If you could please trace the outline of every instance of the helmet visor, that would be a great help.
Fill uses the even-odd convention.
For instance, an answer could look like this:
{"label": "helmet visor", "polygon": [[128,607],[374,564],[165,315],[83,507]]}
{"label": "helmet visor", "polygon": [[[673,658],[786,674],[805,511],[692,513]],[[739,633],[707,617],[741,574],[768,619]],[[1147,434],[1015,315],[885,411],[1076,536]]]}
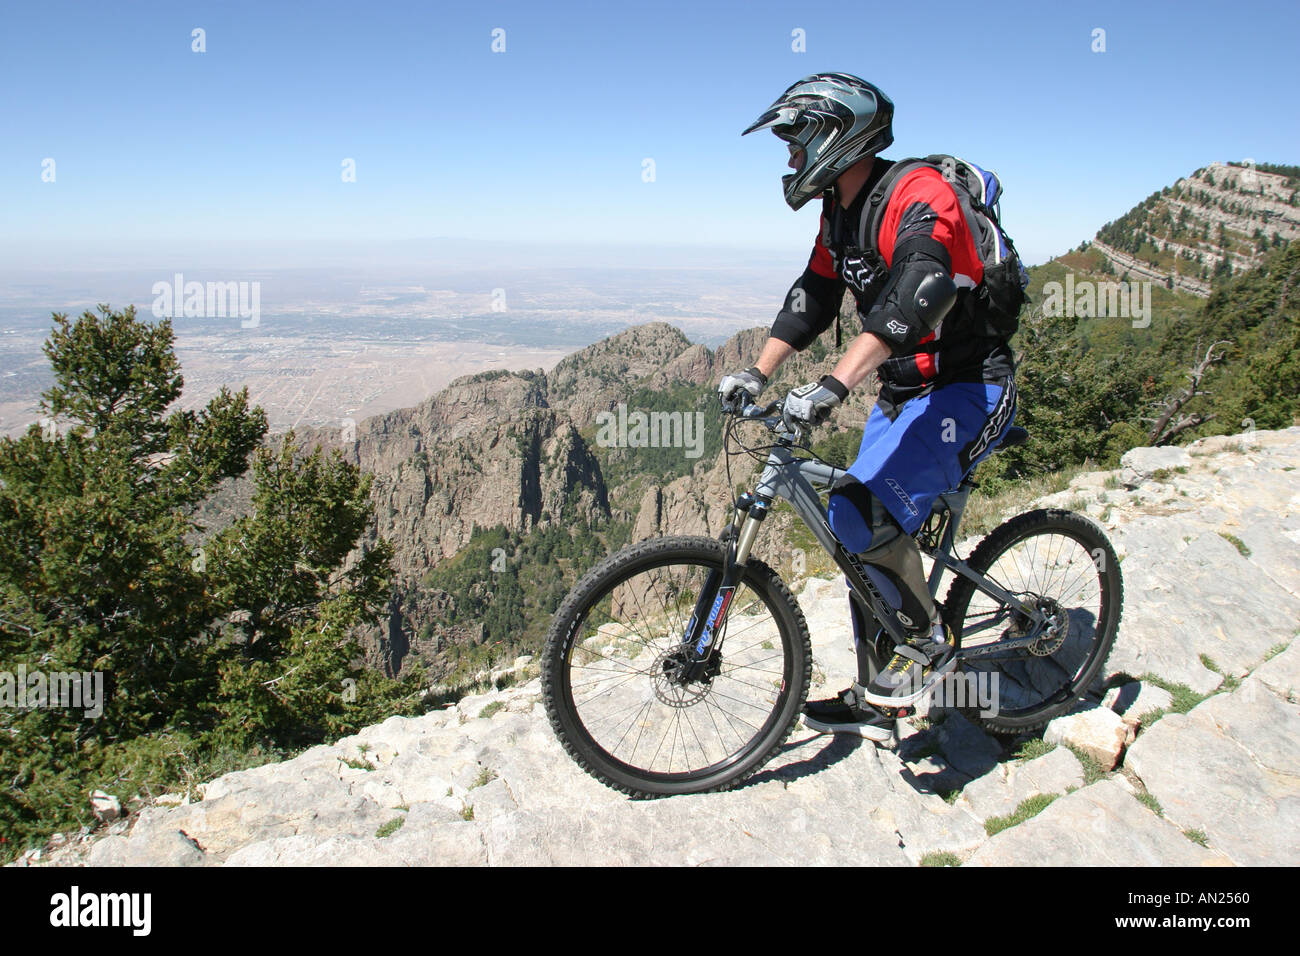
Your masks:
{"label": "helmet visor", "polygon": [[753,123],[742,132],[742,136],[758,130],[783,126],[788,126],[796,121],[800,111],[797,107],[789,105],[774,105],[766,111]]}

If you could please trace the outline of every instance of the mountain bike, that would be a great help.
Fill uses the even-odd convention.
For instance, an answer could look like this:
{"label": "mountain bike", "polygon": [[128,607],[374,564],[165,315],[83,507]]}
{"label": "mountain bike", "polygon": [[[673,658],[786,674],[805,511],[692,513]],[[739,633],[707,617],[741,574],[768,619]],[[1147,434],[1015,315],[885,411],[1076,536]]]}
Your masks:
{"label": "mountain bike", "polygon": [[[604,784],[638,798],[730,789],[748,778],[776,754],[798,722],[811,679],[812,656],[809,632],[800,606],[778,573],[754,554],[758,534],[776,499],[786,500],[847,579],[849,598],[875,628],[874,638],[857,642],[859,682],[867,684],[905,636],[893,609],[858,557],[847,550],[831,530],[822,497],[846,471],[818,459],[802,441],[801,429],[785,426],[777,405],[750,406],[728,416],[723,446],[728,456],[745,453],[765,463],[755,487],[734,499],[734,519],[718,537],[669,536],[631,544],[595,566],[577,583],[558,609],[547,636],[541,670],[545,706],[555,733],[572,759]],[[1118,560],[1102,529],[1085,516],[1059,509],[1033,510],[1010,519],[983,538],[964,561],[953,550],[961,519],[974,485],[968,477],[939,497],[915,539],[933,563],[927,581],[935,600],[945,574],[953,577],[940,610],[957,640],[957,670],[996,689],[996,699],[960,707],[992,732],[1013,734],[1035,730],[1073,706],[1098,676],[1117,634],[1123,590]],[[737,433],[742,423],[758,423],[770,432],[771,443],[749,448]],[[1013,426],[1002,436],[1001,449],[1028,439],[1026,430]]]}

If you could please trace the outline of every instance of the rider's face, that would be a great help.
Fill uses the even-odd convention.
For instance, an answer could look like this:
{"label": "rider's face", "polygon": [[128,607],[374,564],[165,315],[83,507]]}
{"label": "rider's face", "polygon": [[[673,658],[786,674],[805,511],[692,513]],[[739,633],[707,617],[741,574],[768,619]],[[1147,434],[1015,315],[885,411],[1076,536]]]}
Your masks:
{"label": "rider's face", "polygon": [[802,147],[792,142],[788,144],[790,153],[788,166],[797,172],[802,170],[806,157],[806,153]]}

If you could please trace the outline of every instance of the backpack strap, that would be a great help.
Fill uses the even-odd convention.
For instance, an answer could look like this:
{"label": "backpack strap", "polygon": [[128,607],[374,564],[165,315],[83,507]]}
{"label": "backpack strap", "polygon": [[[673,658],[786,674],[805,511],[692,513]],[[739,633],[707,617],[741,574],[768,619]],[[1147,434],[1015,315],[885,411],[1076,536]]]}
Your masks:
{"label": "backpack strap", "polygon": [[[834,189],[827,189],[823,194],[822,225],[821,240],[831,254],[833,268],[838,276],[840,268],[840,262],[843,252],[835,243],[834,215],[836,215]],[[840,317],[841,305],[837,302],[834,322],[836,351],[841,347],[841,328]]]}
{"label": "backpack strap", "polygon": [[885,173],[872,190],[864,204],[857,234],[859,249],[871,259],[873,268],[885,268],[886,264],[879,250],[879,231],[884,214],[895,187],[904,175],[922,167],[935,165],[928,160],[912,158],[897,161]]}

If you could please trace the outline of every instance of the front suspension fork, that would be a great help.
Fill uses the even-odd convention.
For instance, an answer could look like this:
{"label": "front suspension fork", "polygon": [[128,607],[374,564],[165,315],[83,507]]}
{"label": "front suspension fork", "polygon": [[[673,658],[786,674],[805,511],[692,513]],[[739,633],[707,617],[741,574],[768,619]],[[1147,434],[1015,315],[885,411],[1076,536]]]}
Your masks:
{"label": "front suspension fork", "polygon": [[688,663],[682,672],[682,680],[688,681],[702,674],[709,659],[719,648],[715,643],[746,565],[760,526],[767,514],[769,503],[746,492],[736,502],[736,520],[723,535],[726,547],[723,569],[710,571],[700,592],[682,640]]}

